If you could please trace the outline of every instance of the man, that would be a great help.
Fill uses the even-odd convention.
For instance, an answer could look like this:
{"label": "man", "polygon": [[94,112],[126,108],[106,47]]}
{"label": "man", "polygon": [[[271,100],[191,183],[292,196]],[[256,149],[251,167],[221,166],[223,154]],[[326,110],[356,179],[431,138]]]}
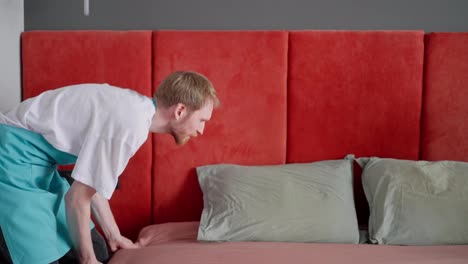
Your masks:
{"label": "man", "polygon": [[[133,242],[121,235],[108,203],[116,186],[118,178],[133,155],[146,140],[149,132],[158,133],[170,133],[178,144],[184,144],[191,138],[203,134],[205,123],[210,120],[213,108],[218,106],[219,101],[212,85],[206,77],[194,72],[174,72],[163,80],[152,99],[133,91],[103,84],[86,84],[70,86],[45,92],[36,97],[24,101],[14,109],[0,116],[0,227],[8,250],[0,248],[0,263],[62,263],[72,245],[81,263],[99,263],[94,252],[92,237],[99,240],[99,234],[90,231],[90,216],[91,212],[102,229],[111,250],[138,247]],[[56,164],[76,163],[71,176],[74,180],[70,187],[57,173]],[[105,256],[100,261],[106,261]]]}

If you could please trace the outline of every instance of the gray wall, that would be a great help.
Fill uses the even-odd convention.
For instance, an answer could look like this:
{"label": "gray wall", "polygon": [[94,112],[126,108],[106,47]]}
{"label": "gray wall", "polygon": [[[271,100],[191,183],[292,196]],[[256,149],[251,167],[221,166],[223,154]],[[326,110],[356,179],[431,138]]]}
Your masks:
{"label": "gray wall", "polygon": [[86,17],[83,13],[83,0],[25,0],[25,30],[56,30],[101,29],[123,30],[132,29],[243,29],[351,29],[358,30],[381,29],[395,29],[404,30],[421,29],[427,32],[442,31],[468,31],[468,0],[462,0],[228,0],[116,0],[90,0],[90,15]]}
{"label": "gray wall", "polygon": [[21,91],[20,48],[20,35],[24,27],[24,15],[23,0],[0,0],[0,112],[5,112],[20,102]]}

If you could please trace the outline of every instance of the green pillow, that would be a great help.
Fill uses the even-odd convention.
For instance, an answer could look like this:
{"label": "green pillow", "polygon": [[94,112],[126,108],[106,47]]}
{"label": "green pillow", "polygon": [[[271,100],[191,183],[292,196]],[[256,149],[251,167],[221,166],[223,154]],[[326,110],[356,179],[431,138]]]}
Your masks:
{"label": "green pillow", "polygon": [[198,233],[198,240],[209,241],[262,241],[295,242],[344,243],[359,243],[359,233],[353,197],[353,187],[352,160],[331,160],[311,163],[263,166],[245,166],[224,164],[203,166],[197,168],[198,178],[203,192],[204,206]]}
{"label": "green pillow", "polygon": [[373,243],[403,245],[427,245],[468,244],[468,163],[451,161],[432,162],[374,158],[361,158],[356,161],[363,166],[362,180],[363,186],[370,208],[369,231],[369,238]]}

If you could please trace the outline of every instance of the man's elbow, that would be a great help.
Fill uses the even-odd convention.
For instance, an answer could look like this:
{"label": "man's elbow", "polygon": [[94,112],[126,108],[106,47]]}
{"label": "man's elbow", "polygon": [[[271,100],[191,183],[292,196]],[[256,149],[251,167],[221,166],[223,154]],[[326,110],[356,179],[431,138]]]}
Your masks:
{"label": "man's elbow", "polygon": [[68,208],[72,207],[76,207],[82,205],[89,205],[93,196],[96,192],[94,189],[90,187],[75,181],[72,185],[69,190],[66,194],[64,199],[65,203]]}
{"label": "man's elbow", "polygon": [[70,190],[70,191],[67,192],[64,199],[65,200],[65,204],[67,208],[74,208],[78,207],[84,202],[82,198],[81,200],[79,196],[77,193]]}

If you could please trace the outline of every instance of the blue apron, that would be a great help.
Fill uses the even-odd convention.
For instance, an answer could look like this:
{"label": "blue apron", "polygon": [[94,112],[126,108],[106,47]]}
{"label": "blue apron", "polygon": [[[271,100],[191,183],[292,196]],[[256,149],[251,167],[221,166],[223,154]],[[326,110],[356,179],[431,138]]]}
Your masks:
{"label": "blue apron", "polygon": [[66,180],[60,176],[57,170],[57,164],[73,164],[76,160],[76,156],[57,150],[44,139],[41,135],[21,128],[0,124],[0,223],[13,263],[37,264],[53,262],[61,257],[71,249],[72,245],[67,226],[64,197],[70,186]]}

